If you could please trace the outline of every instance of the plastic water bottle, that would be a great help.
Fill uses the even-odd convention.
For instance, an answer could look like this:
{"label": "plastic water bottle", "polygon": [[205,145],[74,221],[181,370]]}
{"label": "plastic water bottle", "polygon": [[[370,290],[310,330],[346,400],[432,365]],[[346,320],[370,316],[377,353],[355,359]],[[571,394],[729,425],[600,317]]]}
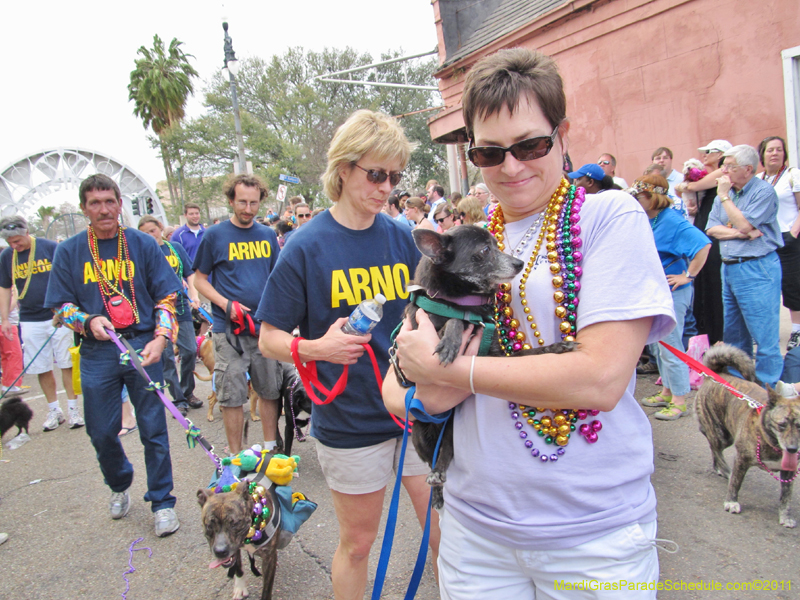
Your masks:
{"label": "plastic water bottle", "polygon": [[364,336],[370,333],[378,323],[383,315],[383,305],[387,299],[381,294],[377,294],[374,299],[368,299],[361,302],[351,314],[348,320],[342,328],[343,332],[350,335]]}

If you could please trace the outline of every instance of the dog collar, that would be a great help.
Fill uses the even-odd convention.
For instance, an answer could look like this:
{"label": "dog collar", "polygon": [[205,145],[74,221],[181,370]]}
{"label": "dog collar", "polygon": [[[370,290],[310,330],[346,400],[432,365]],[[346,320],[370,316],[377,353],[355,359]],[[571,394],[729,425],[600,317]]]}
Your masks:
{"label": "dog collar", "polygon": [[441,294],[432,295],[426,290],[420,286],[416,285],[407,286],[407,292],[424,292],[426,296],[432,299],[445,301],[460,306],[480,306],[493,303],[493,295],[480,295],[474,294],[456,297],[452,297]]}

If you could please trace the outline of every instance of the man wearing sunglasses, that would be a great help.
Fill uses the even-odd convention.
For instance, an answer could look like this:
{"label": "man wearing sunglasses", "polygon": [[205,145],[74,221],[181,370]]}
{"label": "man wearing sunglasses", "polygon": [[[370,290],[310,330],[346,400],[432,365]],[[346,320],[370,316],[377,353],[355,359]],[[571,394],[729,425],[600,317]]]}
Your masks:
{"label": "man wearing sunglasses", "polygon": [[296,228],[284,234],[284,247],[292,235],[301,227],[309,222],[310,222],[312,215],[310,207],[304,202],[300,202],[294,206],[294,216],[296,224]]}
{"label": "man wearing sunglasses", "polygon": [[[21,216],[11,216],[0,220],[0,234],[10,245],[0,256],[0,318],[2,322],[2,334],[8,339],[12,339],[14,326],[9,321],[12,285],[16,285],[20,310],[20,324],[24,354],[24,362],[29,365],[27,373],[37,375],[39,383],[49,405],[49,410],[43,426],[43,431],[53,431],[66,420],[57,398],[57,386],[52,363],[57,363],[61,371],[63,385],[67,395],[69,427],[73,429],[85,426],[72,385],[72,362],[69,348],[74,345],[72,332],[64,326],[55,330],[52,323],[53,311],[44,307],[46,292],[57,244],[45,238],[37,239],[29,234],[27,221]],[[23,382],[19,381],[14,387],[18,388]]]}
{"label": "man wearing sunglasses", "polygon": [[623,190],[629,187],[627,183],[623,178],[615,176],[615,171],[617,164],[616,158],[612,155],[604,152],[598,159],[597,163],[603,170],[606,174],[612,177],[614,183],[620,186]]}

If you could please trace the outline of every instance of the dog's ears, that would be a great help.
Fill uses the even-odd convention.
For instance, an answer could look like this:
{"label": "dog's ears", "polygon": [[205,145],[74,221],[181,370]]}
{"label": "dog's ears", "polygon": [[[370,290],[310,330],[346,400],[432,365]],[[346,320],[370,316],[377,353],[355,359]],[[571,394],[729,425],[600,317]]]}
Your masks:
{"label": "dog's ears", "polygon": [[210,496],[213,494],[213,491],[206,489],[202,488],[197,490],[197,498],[200,505],[202,507]]}
{"label": "dog's ears", "polygon": [[768,384],[766,384],[765,388],[767,392],[767,408],[773,408],[781,398],[780,394],[776,391]]}
{"label": "dog's ears", "polygon": [[421,229],[415,229],[412,233],[415,243],[422,254],[429,258],[435,263],[440,263],[445,261],[447,257],[446,251],[448,246],[449,238],[431,230]]}

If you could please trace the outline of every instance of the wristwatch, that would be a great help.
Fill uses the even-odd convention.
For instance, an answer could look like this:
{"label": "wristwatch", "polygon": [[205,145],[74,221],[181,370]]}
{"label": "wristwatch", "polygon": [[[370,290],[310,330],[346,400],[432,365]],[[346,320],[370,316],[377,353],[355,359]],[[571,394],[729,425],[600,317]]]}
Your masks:
{"label": "wristwatch", "polygon": [[732,200],[729,197],[725,196],[721,196],[720,199],[721,203]]}

